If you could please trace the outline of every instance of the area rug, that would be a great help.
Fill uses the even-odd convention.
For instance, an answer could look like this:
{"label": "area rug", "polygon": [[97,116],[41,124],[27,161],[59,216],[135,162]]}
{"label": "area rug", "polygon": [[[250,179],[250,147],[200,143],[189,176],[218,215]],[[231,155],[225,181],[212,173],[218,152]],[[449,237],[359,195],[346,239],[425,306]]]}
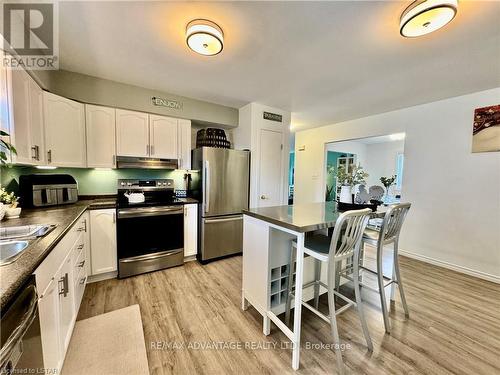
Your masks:
{"label": "area rug", "polygon": [[71,339],[62,371],[62,375],[112,375],[116,374],[145,375],[149,373],[141,316],[139,305],[138,304],[76,322],[74,331]]}

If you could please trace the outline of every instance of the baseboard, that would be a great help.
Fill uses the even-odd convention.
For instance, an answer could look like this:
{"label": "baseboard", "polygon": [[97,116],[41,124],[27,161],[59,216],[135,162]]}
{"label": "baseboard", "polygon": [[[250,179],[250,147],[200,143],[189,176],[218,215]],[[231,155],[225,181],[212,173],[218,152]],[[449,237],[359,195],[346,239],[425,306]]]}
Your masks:
{"label": "baseboard", "polygon": [[95,282],[104,281],[102,280],[112,279],[117,277],[117,271],[112,271],[114,272],[110,272],[94,275],[92,275],[87,278],[87,284]]}
{"label": "baseboard", "polygon": [[429,257],[423,255],[417,254],[399,249],[399,254],[410,258],[418,260],[455,271],[489,281],[500,284],[500,276],[498,276],[475,270],[465,267],[451,263],[439,260]]}
{"label": "baseboard", "polygon": [[194,255],[192,255],[184,257],[184,261],[185,263],[187,262],[194,261],[198,258],[196,258],[196,254]]}

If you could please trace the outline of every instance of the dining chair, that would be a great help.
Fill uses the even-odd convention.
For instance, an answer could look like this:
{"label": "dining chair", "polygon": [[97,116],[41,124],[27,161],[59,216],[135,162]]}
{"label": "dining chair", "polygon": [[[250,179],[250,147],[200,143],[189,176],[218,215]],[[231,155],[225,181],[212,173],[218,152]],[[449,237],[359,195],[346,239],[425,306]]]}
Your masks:
{"label": "dining chair", "polygon": [[[362,240],[363,241],[359,268],[363,271],[368,271],[377,276],[378,286],[378,290],[361,282],[362,286],[380,294],[381,306],[386,333],[390,333],[391,328],[385,293],[385,288],[390,285],[391,287],[391,303],[395,302],[395,285],[397,285],[399,290],[402,303],[405,313],[405,317],[409,319],[409,311],[406,300],[401,276],[398,258],[399,242],[400,233],[407,214],[411,206],[411,203],[403,203],[390,206],[386,213],[380,225],[376,226],[368,225],[364,232]],[[376,247],[377,251],[376,257],[377,267],[375,271],[363,265],[363,249],[365,243]],[[385,245],[393,244],[393,256],[392,277],[385,276],[383,272],[383,251]],[[353,275],[352,279],[359,279]],[[347,277],[343,272],[342,276]]]}
{"label": "dining chair", "polygon": [[[354,275],[359,275],[359,252],[361,247],[363,234],[371,214],[370,209],[343,212],[336,221],[332,237],[320,234],[315,234],[305,239],[304,253],[314,258],[315,266],[315,274],[314,281],[304,284],[303,288],[314,286],[314,306],[303,300],[302,305],[330,324],[340,373],[345,373],[339,337],[336,316],[353,306],[357,309],[368,350],[373,351],[373,346],[364,315],[359,286],[358,277],[354,277],[355,302],[335,289],[338,281],[338,270],[344,260],[354,257],[353,266]],[[328,294],[329,316],[318,311],[320,286],[326,288]],[[288,277],[288,287],[285,311],[285,323],[289,326],[290,320],[291,301],[294,297],[291,281],[292,277]],[[292,245],[290,261],[288,268],[292,275],[296,254],[296,241],[292,241]],[[321,263],[327,263],[327,284],[321,281]],[[335,305],[335,295],[348,302],[336,311]]]}

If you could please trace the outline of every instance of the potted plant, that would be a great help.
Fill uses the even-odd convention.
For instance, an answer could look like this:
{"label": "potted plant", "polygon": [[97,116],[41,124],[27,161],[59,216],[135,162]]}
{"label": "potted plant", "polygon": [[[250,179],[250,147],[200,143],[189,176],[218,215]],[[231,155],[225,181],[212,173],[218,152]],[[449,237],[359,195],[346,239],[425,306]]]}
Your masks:
{"label": "potted plant", "polygon": [[386,198],[390,197],[389,196],[389,191],[390,187],[394,184],[396,179],[396,175],[394,175],[390,177],[384,177],[384,176],[380,178],[381,183],[382,183],[386,190]]}
{"label": "potted plant", "polygon": [[360,164],[353,166],[351,173],[344,168],[346,167],[340,166],[337,170],[337,175],[338,183],[341,184],[341,191],[339,201],[345,203],[353,203],[353,187],[359,184],[366,183],[366,179],[369,175],[363,168]]}
{"label": "potted plant", "polygon": [[[10,166],[9,162],[9,153],[12,155],[18,154],[15,148],[9,141],[4,138],[9,138],[9,134],[2,130],[0,130],[0,164],[2,167],[6,166]],[[4,205],[3,201],[0,201],[0,220],[2,220],[5,214],[7,209]],[[17,197],[16,199],[16,208],[17,206]],[[0,191],[4,192],[4,188]]]}
{"label": "potted plant", "polygon": [[15,218],[20,217],[21,209],[18,205],[18,198],[13,192],[9,192],[2,187],[0,187],[0,200],[5,210],[5,214],[7,218]]}

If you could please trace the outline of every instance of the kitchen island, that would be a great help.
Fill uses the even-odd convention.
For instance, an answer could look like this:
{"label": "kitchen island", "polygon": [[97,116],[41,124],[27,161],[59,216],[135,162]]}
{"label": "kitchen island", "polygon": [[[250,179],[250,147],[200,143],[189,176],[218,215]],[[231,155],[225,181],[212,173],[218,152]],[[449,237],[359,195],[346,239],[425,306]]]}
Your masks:
{"label": "kitchen island", "polygon": [[[313,297],[312,289],[302,292],[302,284],[314,280],[314,266],[308,259],[304,260],[304,239],[307,232],[319,230],[326,230],[334,226],[337,219],[342,212],[338,211],[336,202],[324,202],[284,206],[268,207],[244,210],[242,301],[242,309],[246,310],[250,303],[263,317],[263,333],[269,336],[271,320],[292,341],[292,366],[296,371],[299,367],[301,314],[302,300],[306,301]],[[287,295],[288,277],[295,283],[294,316],[292,330],[277,316],[284,312]],[[293,239],[297,241],[296,269],[288,270],[291,253],[291,243]],[[382,207],[372,215],[379,216],[386,212],[386,207]],[[326,268],[321,273],[321,280],[326,283]],[[326,289],[321,289],[319,293],[325,293]]]}

